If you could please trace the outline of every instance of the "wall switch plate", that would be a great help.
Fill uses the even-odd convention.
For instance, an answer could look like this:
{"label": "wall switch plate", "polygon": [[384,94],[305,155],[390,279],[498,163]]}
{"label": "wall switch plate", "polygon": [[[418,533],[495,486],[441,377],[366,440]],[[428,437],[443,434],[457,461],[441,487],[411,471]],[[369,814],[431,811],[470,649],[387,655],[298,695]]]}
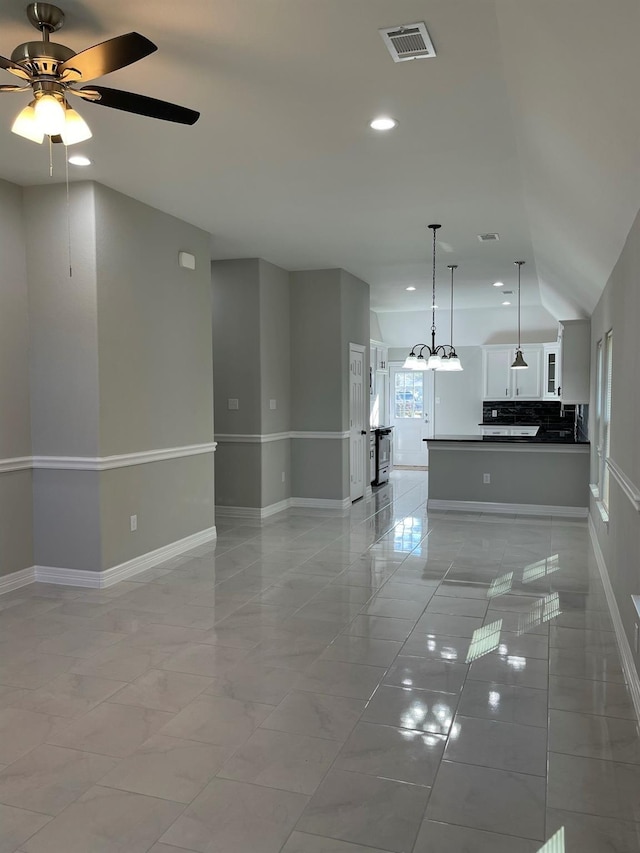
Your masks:
{"label": "wall switch plate", "polygon": [[484,473],[483,476],[483,484],[490,484],[491,480],[491,475],[488,473]]}
{"label": "wall switch plate", "polygon": [[270,410],[276,410],[277,406],[277,404],[276,399],[270,399],[269,402],[269,406]]}
{"label": "wall switch plate", "polygon": [[495,418],[499,415],[498,414],[497,410],[493,409],[491,415],[494,419]]}
{"label": "wall switch plate", "polygon": [[435,398],[435,402],[436,404],[440,404],[441,400],[439,396],[436,396]]}
{"label": "wall switch plate", "polygon": [[228,410],[238,410],[239,408],[239,400],[236,398],[229,398],[228,401]]}
{"label": "wall switch plate", "polygon": [[137,514],[135,515],[131,515],[130,518],[130,531],[133,532],[137,531]]}

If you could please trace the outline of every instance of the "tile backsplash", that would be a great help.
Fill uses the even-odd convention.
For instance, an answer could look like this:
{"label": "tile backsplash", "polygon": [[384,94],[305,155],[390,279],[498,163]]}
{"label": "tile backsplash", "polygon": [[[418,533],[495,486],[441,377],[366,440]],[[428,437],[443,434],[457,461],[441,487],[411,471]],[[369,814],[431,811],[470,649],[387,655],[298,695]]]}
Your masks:
{"label": "tile backsplash", "polygon": [[[544,427],[546,432],[556,432],[563,433],[569,431],[576,434],[579,440],[588,440],[587,432],[588,418],[588,405],[564,405],[555,401],[483,401],[483,423],[490,424],[539,424]],[[496,412],[495,418],[492,412]]]}

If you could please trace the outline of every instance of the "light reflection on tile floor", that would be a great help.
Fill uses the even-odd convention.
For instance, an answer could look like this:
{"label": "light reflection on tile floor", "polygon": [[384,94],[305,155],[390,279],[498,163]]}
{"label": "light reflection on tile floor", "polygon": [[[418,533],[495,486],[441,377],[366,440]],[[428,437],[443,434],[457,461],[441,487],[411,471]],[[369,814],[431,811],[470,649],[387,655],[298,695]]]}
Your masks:
{"label": "light reflection on tile floor", "polygon": [[419,472],[395,472],[390,484],[343,516],[315,511],[279,516],[266,523],[220,519],[218,540],[103,591],[36,584],[0,597],[0,850],[4,853],[91,853],[118,848],[132,853],[185,851],[250,853],[536,853],[542,848],[560,852],[559,830],[570,853],[640,853],[640,740],[585,523],[548,518],[426,512],[427,475]]}

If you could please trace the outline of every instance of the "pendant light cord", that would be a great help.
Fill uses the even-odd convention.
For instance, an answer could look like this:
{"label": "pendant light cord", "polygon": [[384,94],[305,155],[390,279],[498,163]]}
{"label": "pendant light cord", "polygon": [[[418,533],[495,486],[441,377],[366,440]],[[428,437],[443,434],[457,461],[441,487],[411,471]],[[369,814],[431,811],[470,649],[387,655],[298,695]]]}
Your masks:
{"label": "pendant light cord", "polygon": [[521,266],[526,262],[522,261],[516,261],[515,263],[518,268],[518,350],[521,350]]}

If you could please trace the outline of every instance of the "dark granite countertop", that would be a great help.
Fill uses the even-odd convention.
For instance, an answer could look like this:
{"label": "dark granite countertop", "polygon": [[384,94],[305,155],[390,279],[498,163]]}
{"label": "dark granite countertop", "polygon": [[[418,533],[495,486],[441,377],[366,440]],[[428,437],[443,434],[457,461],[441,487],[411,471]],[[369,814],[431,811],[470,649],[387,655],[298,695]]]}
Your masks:
{"label": "dark granite countertop", "polygon": [[556,444],[579,445],[589,445],[589,441],[575,440],[573,437],[569,438],[557,438],[542,434],[534,436],[493,436],[471,435],[437,435],[433,438],[423,439],[423,441],[432,442],[463,442],[486,443],[499,443]]}
{"label": "dark granite countertop", "polygon": [[514,427],[539,427],[543,425],[541,423],[521,422],[509,422],[505,420],[494,419],[493,421],[479,423],[478,426],[485,427],[509,428]]}

